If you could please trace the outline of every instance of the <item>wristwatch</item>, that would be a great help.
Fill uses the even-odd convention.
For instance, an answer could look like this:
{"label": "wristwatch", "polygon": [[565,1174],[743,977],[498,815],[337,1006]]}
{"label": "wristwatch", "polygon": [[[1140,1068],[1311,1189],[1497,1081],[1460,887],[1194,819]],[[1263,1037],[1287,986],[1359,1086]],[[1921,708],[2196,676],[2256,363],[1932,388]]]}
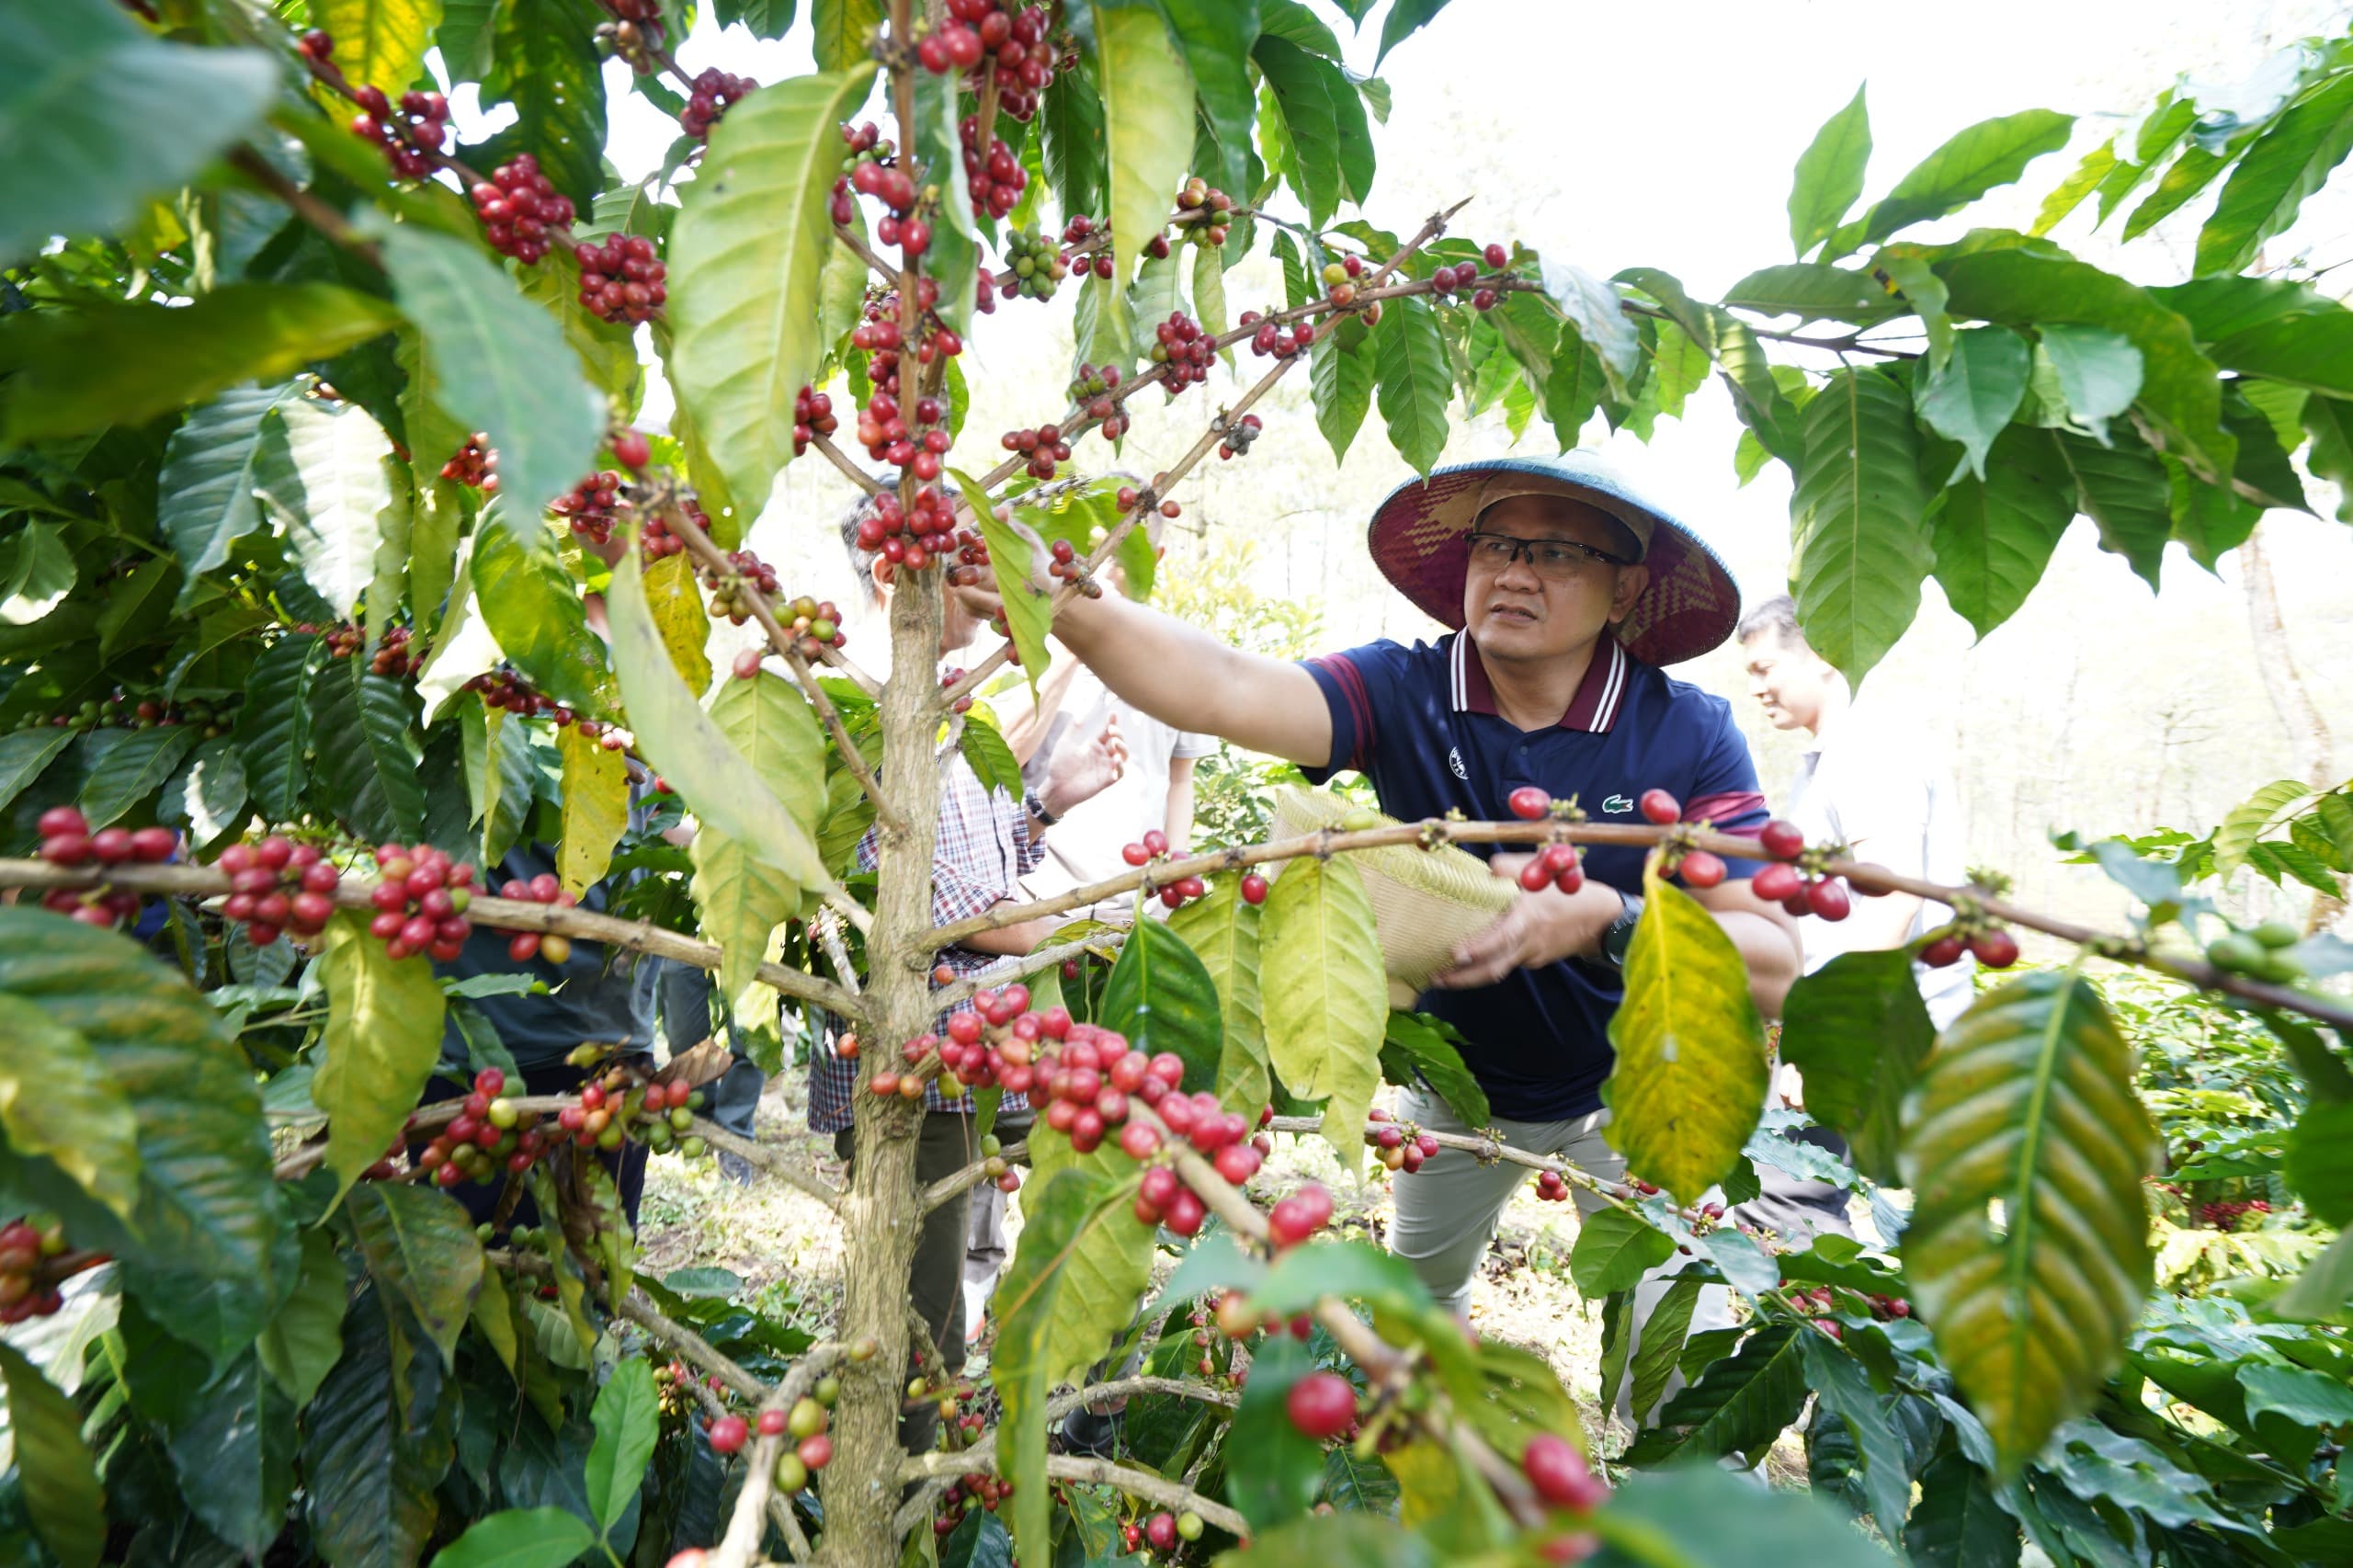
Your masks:
{"label": "wristwatch", "polygon": [[1040,795],[1034,789],[1024,792],[1024,809],[1043,826],[1050,827],[1058,821],[1058,817],[1047,810]]}
{"label": "wristwatch", "polygon": [[1626,954],[1645,903],[1642,896],[1620,891],[1622,909],[1600,937],[1597,956],[1600,962],[1612,969],[1622,970]]}

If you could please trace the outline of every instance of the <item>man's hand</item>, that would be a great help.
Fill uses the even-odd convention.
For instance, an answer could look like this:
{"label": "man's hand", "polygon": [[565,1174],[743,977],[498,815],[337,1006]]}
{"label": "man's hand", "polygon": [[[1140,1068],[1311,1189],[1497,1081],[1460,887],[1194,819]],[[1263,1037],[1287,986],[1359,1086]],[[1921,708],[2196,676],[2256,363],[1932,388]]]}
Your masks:
{"label": "man's hand", "polygon": [[[1600,937],[1624,907],[1617,889],[1589,881],[1574,894],[1563,894],[1551,886],[1537,893],[1524,893],[1490,926],[1456,947],[1454,966],[1432,977],[1430,984],[1445,988],[1467,988],[1493,984],[1516,969],[1540,966],[1568,958],[1597,953]],[[1515,878],[1531,856],[1497,854],[1490,859],[1491,869],[1498,876]]]}
{"label": "man's hand", "polygon": [[1108,718],[1102,733],[1089,740],[1067,739],[1052,753],[1040,797],[1047,812],[1059,818],[1120,778],[1128,756],[1115,713]]}

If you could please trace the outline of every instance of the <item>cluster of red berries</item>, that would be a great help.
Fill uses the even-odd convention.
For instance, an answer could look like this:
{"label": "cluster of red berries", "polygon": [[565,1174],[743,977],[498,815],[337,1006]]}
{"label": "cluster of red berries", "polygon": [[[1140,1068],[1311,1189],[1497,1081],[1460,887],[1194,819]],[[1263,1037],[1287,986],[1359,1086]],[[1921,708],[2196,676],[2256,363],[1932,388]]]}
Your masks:
{"label": "cluster of red berries", "polygon": [[1797,862],[1808,852],[1802,829],[1785,820],[1773,819],[1759,831],[1759,846],[1777,862],[1759,868],[1752,881],[1752,891],[1762,900],[1780,903],[1788,913],[1798,917],[1811,914],[1831,922],[1846,919],[1851,911],[1851,894],[1843,879],[1823,875],[1819,870],[1803,869]]}
{"label": "cluster of red berries", "polygon": [[1179,1516],[1162,1510],[1147,1516],[1140,1525],[1131,1521],[1122,1525],[1122,1540],[1128,1553],[1134,1554],[1147,1545],[1153,1550],[1165,1553],[1176,1551],[1179,1540],[1189,1542],[1200,1539],[1205,1524],[1199,1515],[1188,1510]]}
{"label": "cluster of red berries", "polygon": [[944,1538],[953,1533],[974,1506],[993,1514],[1014,1494],[1015,1483],[984,1471],[973,1471],[958,1478],[942,1495],[939,1511],[932,1523],[936,1536]]}
{"label": "cluster of red berries", "polygon": [[[171,860],[178,849],[178,835],[171,829],[156,825],[133,831],[114,825],[92,833],[81,810],[67,804],[44,811],[38,819],[39,858],[59,867],[111,866],[131,863],[161,864]],[[138,893],[99,886],[88,890],[52,888],[42,899],[43,907],[95,926],[108,929],[138,915],[142,901]]]}
{"label": "cluster of red berries", "polygon": [[563,495],[551,502],[548,509],[568,519],[572,531],[599,545],[608,542],[617,517],[622,474],[608,469],[588,476]]}
{"label": "cluster of red berries", "polygon": [[[640,555],[648,565],[665,557],[681,554],[687,550],[686,540],[673,528],[667,512],[656,512],[646,519],[640,532]],[[681,495],[676,501],[678,513],[689,526],[707,535],[710,528],[709,519],[695,497]]]}
{"label": "cluster of red berries", "polygon": [[[955,564],[949,568],[949,582],[955,585],[968,586],[979,584],[983,568],[990,564],[990,556],[984,539],[975,528],[964,528],[957,530],[953,537]],[[1002,517],[1009,509],[1000,507],[998,511]],[[1058,575],[1063,574],[1050,565],[1050,571]],[[1059,564],[1063,559],[1056,554],[1055,561]]]}
{"label": "cluster of red berries", "polygon": [[1041,301],[1052,297],[1061,279],[1067,275],[1071,266],[1057,244],[1033,228],[1012,229],[1006,235],[1003,245],[1013,279],[1010,287],[1016,292]]}
{"label": "cluster of red berries", "polygon": [[[1499,298],[1499,291],[1489,284],[1480,283],[1481,271],[1479,262],[1466,261],[1453,266],[1441,266],[1433,272],[1431,280],[1435,293],[1441,296],[1458,294],[1466,290],[1472,290],[1471,301],[1474,309],[1483,312],[1492,309]],[[1510,265],[1510,252],[1501,244],[1491,243],[1483,248],[1482,258],[1491,274],[1504,272]]]}
{"label": "cluster of red berries", "polygon": [[1049,547],[1050,560],[1047,569],[1050,576],[1070,583],[1079,594],[1089,598],[1100,598],[1103,590],[1086,562],[1079,559],[1075,545],[1068,539],[1055,539]]}
{"label": "cluster of red berries", "polygon": [[440,477],[463,485],[479,488],[487,495],[497,494],[496,452],[489,447],[487,434],[475,431],[440,469]]}
{"label": "cluster of red berries", "polygon": [[[1543,845],[1521,869],[1517,879],[1524,891],[1534,893],[1552,885],[1564,893],[1575,893],[1582,888],[1585,877],[1575,846],[1563,841]],[[1552,816],[1565,814],[1568,809],[1556,801],[1540,786],[1524,786],[1514,790],[1507,798],[1506,806],[1514,815],[1527,821],[1540,821]]]}
{"label": "cluster of red berries", "polygon": [[1336,306],[1346,308],[1354,305],[1359,286],[1358,280],[1365,271],[1365,263],[1359,256],[1349,254],[1324,266],[1320,273],[1330,301]]}
{"label": "cluster of red berries", "polygon": [[317,935],[333,915],[340,872],[313,844],[294,842],[274,833],[256,842],[226,846],[215,861],[215,868],[230,875],[232,891],[221,909],[225,919],[244,924],[247,939],[256,948],[269,946],[285,930],[305,937]]}
{"label": "cluster of red berries", "polygon": [[149,696],[134,697],[119,687],[104,699],[86,699],[73,710],[46,715],[27,714],[17,727],[84,728],[100,726],[142,729],[186,724],[200,727],[208,739],[225,733],[233,696],[206,700],[194,699],[170,699]]}
{"label": "cluster of red berries", "polygon": [[1172,400],[1188,385],[1205,381],[1216,359],[1215,343],[1194,319],[1179,310],[1154,326],[1155,340],[1149,353],[1152,361],[1168,366],[1164,384]]}
{"label": "cluster of red berries", "polygon": [[503,1071],[491,1067],[477,1074],[459,1112],[416,1155],[415,1164],[436,1185],[448,1189],[468,1180],[487,1181],[502,1169],[517,1176],[528,1171],[547,1149],[549,1142],[535,1115],[519,1111],[504,1095],[506,1081]]}
{"label": "cluster of red berries", "polygon": [[[1097,277],[1108,280],[1114,274],[1114,262],[1109,244],[1111,226],[1108,219],[1098,222],[1085,214],[1077,214],[1069,219],[1063,234],[1063,244],[1080,247],[1092,240],[1101,246],[1089,257],[1068,254],[1063,256],[1064,262],[1075,262],[1081,277],[1091,267]],[[1165,240],[1160,240],[1160,256],[1167,255]]]}
{"label": "cluster of red berries", "polygon": [[2241,1217],[2249,1212],[2267,1214],[2271,1211],[2270,1203],[2261,1199],[2217,1200],[2206,1202],[2198,1207],[2197,1215],[2200,1224],[2218,1231],[2228,1232],[2236,1231]]}
{"label": "cluster of red berries", "polygon": [[[1145,494],[1131,486],[1122,486],[1115,494],[1115,504],[1118,511],[1123,516],[1133,511],[1146,500]],[[1165,517],[1174,519],[1181,514],[1181,506],[1175,500],[1163,500],[1158,503],[1158,509]],[[1167,475],[1164,472],[1155,475],[1154,482],[1155,495],[1160,486],[1167,483]]]}
{"label": "cluster of red berries", "polygon": [[756,89],[759,84],[752,78],[736,76],[715,68],[704,69],[694,77],[688,104],[678,116],[684,133],[699,141],[707,141],[710,131],[729,107]]}
{"label": "cluster of red berries", "polygon": [[553,236],[567,233],[574,215],[574,205],[540,169],[535,155],[524,152],[494,170],[491,179],[473,185],[468,191],[492,248],[529,265],[546,256]]}
{"label": "cluster of red berries", "polygon": [[1260,418],[1254,414],[1245,414],[1238,421],[1229,422],[1222,431],[1218,455],[1222,460],[1229,460],[1237,456],[1246,455],[1263,427]]}
{"label": "cluster of red berries", "polygon": [[[412,653],[413,630],[404,623],[389,627],[369,659],[370,674],[395,679],[405,678],[423,667],[426,661],[422,653]],[[348,658],[357,653],[365,634],[354,626],[335,628],[326,635],[331,654],[338,659]]]}
{"label": "cluster of red berries", "polygon": [[1432,1134],[1393,1121],[1387,1110],[1376,1108],[1367,1113],[1370,1121],[1380,1124],[1370,1136],[1377,1156],[1386,1168],[1410,1175],[1417,1173],[1424,1162],[1438,1153],[1440,1146]]}
{"label": "cluster of red berries", "polygon": [[828,393],[815,391],[809,385],[803,385],[795,396],[792,437],[793,449],[796,456],[803,454],[813,437],[832,435],[838,426],[838,418],[834,415],[831,397]]}
{"label": "cluster of red berries", "polygon": [[[0,1326],[13,1325],[30,1318],[52,1315],[63,1306],[58,1286],[66,1276],[45,1267],[66,1254],[68,1247],[61,1226],[53,1223],[42,1229],[21,1217],[0,1228]],[[83,1258],[69,1273],[94,1266],[104,1259],[95,1255]]]}
{"label": "cluster of red berries", "polygon": [[[574,1102],[557,1112],[557,1126],[578,1148],[618,1151],[633,1134],[655,1153],[675,1150],[687,1159],[700,1158],[708,1150],[704,1138],[691,1132],[695,1112],[704,1106],[707,1097],[683,1079],[641,1082],[625,1068],[615,1064],[583,1085]],[[590,1044],[577,1049],[571,1059],[575,1065],[586,1065],[610,1048]]]}
{"label": "cluster of red berries", "polygon": [[1958,960],[1966,950],[1982,965],[1990,969],[2006,969],[2017,961],[2021,952],[2015,936],[2005,928],[1986,926],[1971,932],[1947,931],[1927,943],[1918,953],[1919,961],[1930,967],[1947,967]]}
{"label": "cluster of red berries", "polygon": [[[1588,1515],[1608,1501],[1611,1491],[1606,1481],[1595,1474],[1582,1452],[1573,1444],[1553,1433],[1539,1433],[1529,1437],[1521,1456],[1522,1471],[1538,1495],[1548,1506],[1579,1516]],[[1548,1547],[1544,1551],[1550,1561],[1574,1561],[1598,1549],[1590,1537],[1582,1537],[1586,1549],[1573,1555],[1563,1555]]]}
{"label": "cluster of red berries", "polygon": [[351,92],[361,111],[349,123],[352,133],[381,148],[395,174],[404,178],[423,178],[434,171],[436,154],[447,141],[449,108],[441,93],[408,91],[400,101],[398,117],[381,88],[364,84]]}
{"label": "cluster of red berries", "polygon": [[388,953],[395,961],[423,951],[440,962],[457,959],[472,927],[464,912],[472,899],[472,865],[452,862],[445,853],[428,845],[409,846],[388,841],[374,851],[381,879],[369,896],[378,913],[370,923],[371,934],[386,944]]}
{"label": "cluster of red berries", "polygon": [[1206,213],[1206,220],[1186,225],[1188,232],[1184,237],[1192,243],[1211,246],[1223,245],[1228,234],[1228,220],[1224,215],[1232,209],[1233,199],[1227,193],[1211,187],[1199,175],[1188,177],[1176,195],[1176,204],[1181,211]]}
{"label": "cluster of red berries", "polygon": [[[1142,867],[1168,855],[1170,846],[1166,834],[1157,828],[1145,832],[1141,840],[1122,846],[1122,858],[1131,866]],[[1188,901],[1207,896],[1207,884],[1199,876],[1187,876],[1173,881],[1157,891],[1165,905],[1172,912]]]}
{"label": "cluster of red berries", "polygon": [[583,244],[576,248],[581,271],[578,298],[582,306],[607,322],[636,324],[650,320],[666,302],[666,267],[654,254],[653,243],[642,235],[612,234],[600,244]]}
{"label": "cluster of red berries", "polygon": [[[968,672],[961,666],[951,666],[942,670],[939,679],[940,689],[946,690],[953,687],[965,678]],[[972,697],[967,693],[956,698],[951,705],[952,711],[957,714],[967,713],[972,705]]]}
{"label": "cluster of red berries", "polygon": [[[567,961],[573,950],[570,938],[562,934],[518,931],[509,939],[508,955],[516,962],[527,962],[536,958],[559,967]],[[530,879],[510,879],[500,891],[500,896],[511,901],[535,903],[560,908],[575,907],[576,896],[563,889],[556,875],[543,872]]]}
{"label": "cluster of red berries", "polygon": [[859,548],[912,571],[925,570],[936,558],[943,562],[956,546],[957,529],[953,505],[929,484],[915,490],[912,512],[903,507],[895,492],[887,490],[876,495],[856,526],[855,537]]}
{"label": "cluster of red berries", "polygon": [[[827,1467],[834,1454],[826,1403],[813,1396],[803,1396],[788,1411],[766,1410],[757,1415],[757,1431],[764,1437],[790,1437],[792,1441],[780,1447],[771,1477],[778,1493],[790,1496],[806,1488],[813,1474]],[[714,1452],[729,1457],[742,1450],[751,1438],[754,1426],[740,1416],[729,1413],[712,1419],[706,1435]]]}
{"label": "cluster of red berries", "polygon": [[[1071,402],[1083,405],[1086,416],[1099,423],[1105,440],[1116,440],[1127,431],[1131,422],[1120,403],[1120,391],[1124,375],[1120,367],[1110,364],[1098,367],[1083,362],[1066,391]],[[1172,330],[1168,324],[1162,324],[1159,332],[1166,333]],[[1064,444],[1061,455],[1067,459],[1068,449]]]}
{"label": "cluster of red berries", "polygon": [[[843,172],[832,184],[828,212],[834,224],[847,226],[857,215],[853,193],[882,196],[880,183],[887,174],[884,166],[867,158],[869,152],[886,156],[889,147],[881,141],[878,128],[871,121],[856,128],[844,121],[837,128],[847,148],[843,160]],[[904,212],[914,206],[915,192],[912,179],[905,177],[904,203],[890,203]]]}
{"label": "cluster of red berries", "polygon": [[660,64],[658,54],[665,40],[665,28],[661,17],[661,0],[598,0],[598,4],[617,19],[598,24],[594,35],[642,74],[650,74]]}
{"label": "cluster of red berries", "polygon": [[1256,312],[1245,312],[1236,324],[1246,326],[1256,324],[1256,328],[1250,341],[1253,353],[1256,356],[1287,358],[1311,347],[1316,336],[1316,330],[1311,322],[1302,321],[1288,328]]}
{"label": "cluster of red berries", "polygon": [[1025,471],[1032,477],[1048,481],[1055,476],[1058,463],[1070,460],[1072,449],[1058,425],[1050,423],[1038,427],[1007,431],[1000,437],[1004,449],[1020,454],[1025,459]]}
{"label": "cluster of red berries", "polygon": [[[998,0],[949,0],[945,25],[917,44],[917,60],[935,74],[954,70],[975,72],[993,58],[1000,110],[1024,123],[1034,115],[1040,97],[1053,80],[1057,63],[1055,51],[1047,41],[1050,20],[1045,7],[1034,5],[1016,10]],[[991,212],[1001,218],[1009,206]]]}
{"label": "cluster of red berries", "polygon": [[858,416],[856,437],[872,457],[912,471],[917,480],[927,483],[939,478],[942,458],[954,442],[942,422],[948,413],[943,400],[933,396],[917,397],[912,411],[903,411],[897,399],[879,387],[872,391]]}
{"label": "cluster of red berries", "polygon": [[554,699],[540,693],[514,670],[504,666],[473,677],[461,688],[477,692],[485,707],[505,710],[524,718],[549,717],[559,728],[576,724],[584,734],[598,738],[605,749],[619,751],[626,746],[620,728],[579,716]]}
{"label": "cluster of red berries", "polygon": [[902,218],[895,214],[888,214],[879,220],[875,231],[877,243],[886,245],[894,245],[901,249],[905,263],[910,265],[927,250],[931,231],[929,223],[923,219],[911,215]]}
{"label": "cluster of red berries", "polygon": [[[750,551],[729,552],[726,572],[706,567],[702,576],[711,594],[710,609],[713,614],[726,616],[733,625],[741,626],[753,615],[755,593],[773,597],[779,590],[779,581],[774,571]],[[809,615],[834,617],[832,609],[822,609],[811,599]]]}
{"label": "cluster of red berries", "polygon": [[980,153],[976,118],[967,114],[960,123],[962,160],[967,176],[972,216],[998,220],[1006,218],[1018,202],[1029,174],[1004,139],[992,136],[985,157]]}
{"label": "cluster of red berries", "polygon": [[1547,1168],[1539,1172],[1535,1184],[1537,1197],[1540,1201],[1563,1202],[1569,1199],[1571,1193],[1569,1186],[1558,1171]]}

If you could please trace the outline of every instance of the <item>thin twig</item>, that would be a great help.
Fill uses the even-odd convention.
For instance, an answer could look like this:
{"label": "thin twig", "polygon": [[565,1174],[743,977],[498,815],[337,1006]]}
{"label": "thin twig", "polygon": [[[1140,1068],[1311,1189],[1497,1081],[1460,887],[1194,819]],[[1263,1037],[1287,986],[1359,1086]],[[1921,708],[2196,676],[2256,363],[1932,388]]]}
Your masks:
{"label": "thin twig", "polygon": [[342,214],[305,188],[295,184],[246,143],[239,143],[229,152],[226,161],[290,209],[330,241],[374,265],[381,265],[381,250],[376,243],[362,236]]}

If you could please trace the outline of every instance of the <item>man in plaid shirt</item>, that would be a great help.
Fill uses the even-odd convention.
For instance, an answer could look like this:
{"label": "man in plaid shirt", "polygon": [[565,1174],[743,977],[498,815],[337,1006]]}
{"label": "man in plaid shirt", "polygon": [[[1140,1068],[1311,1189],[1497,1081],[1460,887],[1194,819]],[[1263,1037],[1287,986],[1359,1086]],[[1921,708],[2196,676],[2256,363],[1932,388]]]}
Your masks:
{"label": "man in plaid shirt", "polygon": [[[1088,800],[1120,777],[1125,756],[1113,726],[1091,738],[1068,742],[1050,760],[1044,783],[1020,799],[984,785],[962,757],[957,740],[961,718],[935,751],[940,790],[932,872],[934,925],[945,925],[1017,899],[1019,879],[1043,858],[1042,836],[1062,813]],[[969,1190],[926,1214],[911,1269],[910,1299],[932,1332],[949,1377],[960,1372],[966,1352],[961,1269],[970,1215]],[[936,1081],[926,1087],[915,1176],[921,1186],[938,1180],[979,1158],[979,1136],[969,1092],[948,1100]],[[813,1050],[809,1124],[813,1131],[832,1133],[840,1157],[850,1159],[857,1062],[836,1056],[829,1040]],[[936,961],[963,976],[1008,955],[1027,954],[1057,923],[1040,919],[983,933],[937,953]],[[968,645],[995,608],[993,597],[968,589],[949,590],[941,655]],[[842,539],[871,606],[887,612],[893,565],[858,548],[855,535],[862,506],[843,519]],[[917,1453],[932,1447],[938,1414],[927,1402],[901,1420],[902,1445]],[[1000,1125],[1029,1119],[1026,1099],[1006,1095],[997,1111]],[[856,848],[858,867],[870,871],[880,863],[876,834],[870,829]],[[972,1009],[969,1001],[935,1019],[934,1031],[943,1033],[950,1012]]]}

